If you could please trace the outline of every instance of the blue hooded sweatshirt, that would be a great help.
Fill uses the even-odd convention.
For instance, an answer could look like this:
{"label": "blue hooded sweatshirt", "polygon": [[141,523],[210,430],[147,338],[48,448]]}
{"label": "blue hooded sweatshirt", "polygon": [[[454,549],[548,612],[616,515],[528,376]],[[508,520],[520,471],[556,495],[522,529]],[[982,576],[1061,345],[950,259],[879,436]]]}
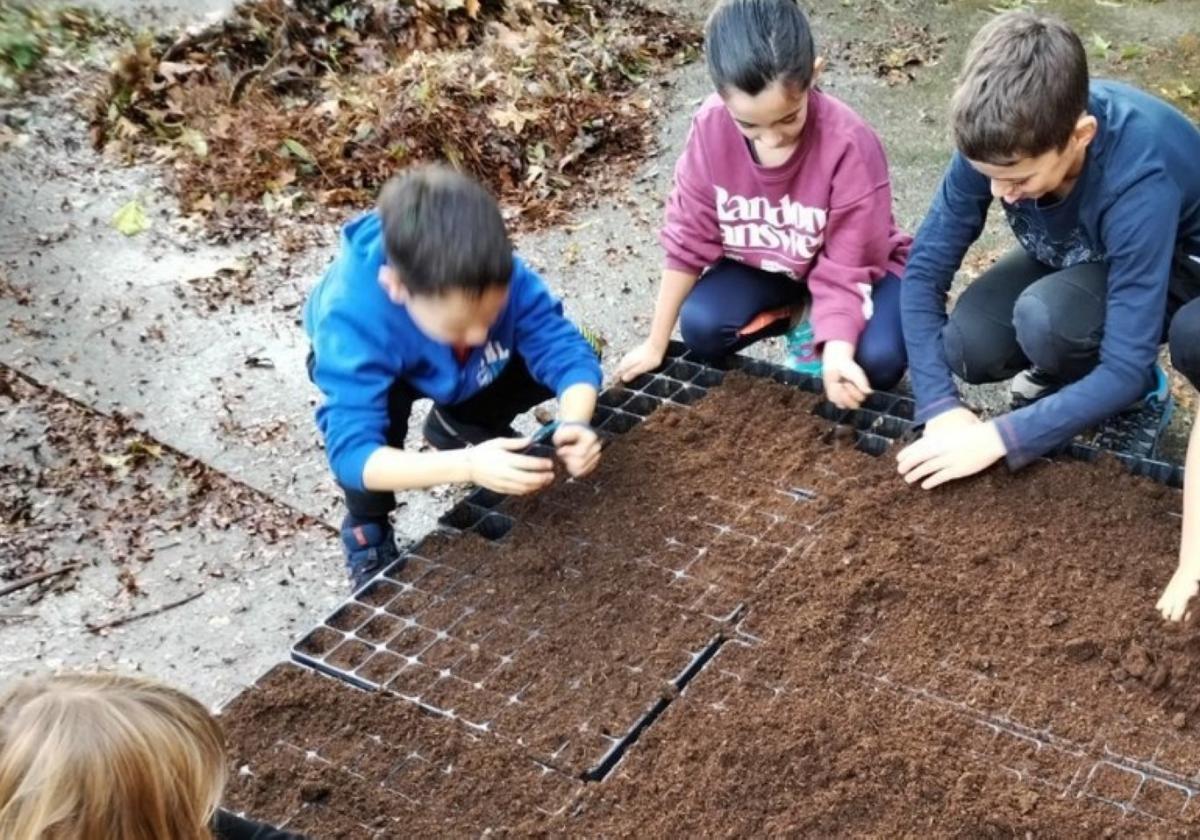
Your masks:
{"label": "blue hooded sweatshirt", "polygon": [[304,309],[304,328],[312,342],[315,359],[313,379],[326,398],[315,414],[333,473],[341,486],[363,491],[363,469],[369,457],[384,444],[388,424],[387,395],[395,380],[403,379],[438,406],[464,402],[494,381],[514,353],[523,358],[535,379],[559,395],[578,383],[599,387],[602,375],[595,353],[576,327],[564,317],[561,302],[552,297],[541,278],[514,255],[508,300],[481,347],[473,347],[464,363],[459,361],[452,347],[427,337],[412,320],[405,305],[393,303],[378,281],[379,273],[386,260],[379,213],[372,210],[344,227],[340,254],[311,293]]}

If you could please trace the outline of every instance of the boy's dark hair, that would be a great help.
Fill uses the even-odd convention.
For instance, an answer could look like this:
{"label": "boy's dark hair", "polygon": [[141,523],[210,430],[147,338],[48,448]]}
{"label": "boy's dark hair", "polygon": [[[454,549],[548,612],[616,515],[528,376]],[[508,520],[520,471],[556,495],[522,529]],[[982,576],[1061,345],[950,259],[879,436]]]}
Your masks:
{"label": "boy's dark hair", "polygon": [[382,190],[378,203],[382,224],[385,251],[389,262],[399,273],[406,288],[415,295],[438,295],[453,290],[476,296],[488,289],[508,285],[513,267],[513,249],[498,205],[484,187],[470,177],[442,166],[429,165],[411,169],[391,179]]}
{"label": "boy's dark hair", "polygon": [[971,44],[952,102],[952,121],[957,149],[970,160],[1004,166],[1024,157],[1033,157],[1065,147],[1080,117],[1088,107],[1089,78],[1086,53],[1078,36],[1069,26],[1057,18],[1028,11],[1013,11],[998,16],[982,28]]}
{"label": "boy's dark hair", "polygon": [[755,97],[777,80],[802,91],[807,90],[813,79],[816,46],[808,21],[795,0],[724,0],[710,15],[705,29],[707,67],[714,84],[721,94],[733,88]]}

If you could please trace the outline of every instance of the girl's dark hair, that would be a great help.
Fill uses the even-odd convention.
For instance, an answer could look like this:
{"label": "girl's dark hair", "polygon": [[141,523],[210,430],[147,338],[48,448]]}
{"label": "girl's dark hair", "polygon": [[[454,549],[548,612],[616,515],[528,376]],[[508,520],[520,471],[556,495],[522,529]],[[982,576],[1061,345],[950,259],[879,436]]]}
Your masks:
{"label": "girl's dark hair", "polygon": [[416,295],[439,295],[454,290],[477,296],[490,288],[508,286],[513,266],[513,249],[498,205],[484,187],[467,175],[438,165],[426,165],[409,170],[391,179],[383,189],[378,204],[381,216],[385,249],[389,262],[398,270],[407,289]]}
{"label": "girl's dark hair", "polygon": [[806,91],[812,82],[816,47],[807,18],[795,0],[723,0],[711,14],[706,25],[706,58],[710,75],[719,92],[723,93],[732,88],[755,97],[777,80]]}

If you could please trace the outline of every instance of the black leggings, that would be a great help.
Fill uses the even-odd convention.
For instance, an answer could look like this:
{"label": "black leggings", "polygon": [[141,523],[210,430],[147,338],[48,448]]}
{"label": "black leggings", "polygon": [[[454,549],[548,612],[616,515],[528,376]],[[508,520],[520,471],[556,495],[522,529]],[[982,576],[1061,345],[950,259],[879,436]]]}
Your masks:
{"label": "black leggings", "polygon": [[[1098,365],[1106,311],[1108,265],[1095,262],[1057,270],[1036,261],[1019,247],[1007,254],[963,291],[942,333],[947,360],[955,373],[965,381],[976,384],[1006,380],[1032,365],[1065,382],[1077,381]],[[1161,340],[1169,344],[1173,366],[1195,386],[1200,386],[1200,297],[1187,302],[1169,303]],[[1192,271],[1187,262],[1177,260],[1177,271]],[[1200,278],[1200,264],[1196,264],[1196,274]]]}
{"label": "black leggings", "polygon": [[[514,353],[497,378],[489,385],[461,403],[437,407],[440,413],[453,422],[499,429],[510,425],[517,415],[555,396],[553,392],[533,379],[522,357]],[[402,449],[407,435],[413,403],[425,397],[406,381],[397,378],[387,393],[388,425],[384,435],[387,446]],[[347,509],[352,516],[362,519],[385,518],[396,506],[395,493],[385,491],[362,491],[343,487]],[[310,350],[307,361],[310,380],[314,371],[315,359]]]}

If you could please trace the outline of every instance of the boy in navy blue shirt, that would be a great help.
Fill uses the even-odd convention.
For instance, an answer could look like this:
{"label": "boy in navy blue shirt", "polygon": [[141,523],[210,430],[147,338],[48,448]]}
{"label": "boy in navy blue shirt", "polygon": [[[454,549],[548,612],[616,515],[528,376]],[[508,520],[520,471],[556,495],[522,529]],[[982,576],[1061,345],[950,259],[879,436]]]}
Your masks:
{"label": "boy in navy blue shirt", "polygon": [[[553,481],[552,461],[520,453],[531,441],[517,437],[510,424],[517,414],[557,395],[560,418],[552,440],[569,473],[583,477],[597,465],[601,446],[590,424],[602,375],[596,353],[537,275],[515,256],[496,201],[478,184],[464,175],[439,167],[425,167],[398,176],[384,188],[377,208],[345,226],[341,253],[312,293],[304,309],[305,329],[312,341],[309,373],[326,398],[316,414],[334,476],[344,490],[348,511],[341,529],[349,574],[356,588],[399,555],[388,519],[398,490],[471,482],[505,494],[527,494],[543,488]],[[424,397],[434,401],[423,431],[434,452],[403,451],[413,401]]]}
{"label": "boy in navy blue shirt", "polygon": [[[1077,35],[1057,19],[1022,11],[1000,15],[979,32],[968,56],[952,106],[957,151],[915,241],[902,288],[902,319],[923,438],[898,453],[898,468],[908,481],[929,488],[976,473],[1003,457],[1015,469],[1065,443],[1081,431],[1124,411],[1140,412],[1140,422],[1165,427],[1171,404],[1165,376],[1155,361],[1161,344],[1169,341],[1173,365],[1196,386],[1200,376],[1200,204],[1200,130],[1163,101],[1121,83],[1089,80],[1086,53]],[[982,231],[992,199],[999,199],[1019,245],[966,289],[947,318],[946,294],[966,252]],[[1012,379],[1013,410],[985,423],[960,403],[952,373],[973,384]]]}

